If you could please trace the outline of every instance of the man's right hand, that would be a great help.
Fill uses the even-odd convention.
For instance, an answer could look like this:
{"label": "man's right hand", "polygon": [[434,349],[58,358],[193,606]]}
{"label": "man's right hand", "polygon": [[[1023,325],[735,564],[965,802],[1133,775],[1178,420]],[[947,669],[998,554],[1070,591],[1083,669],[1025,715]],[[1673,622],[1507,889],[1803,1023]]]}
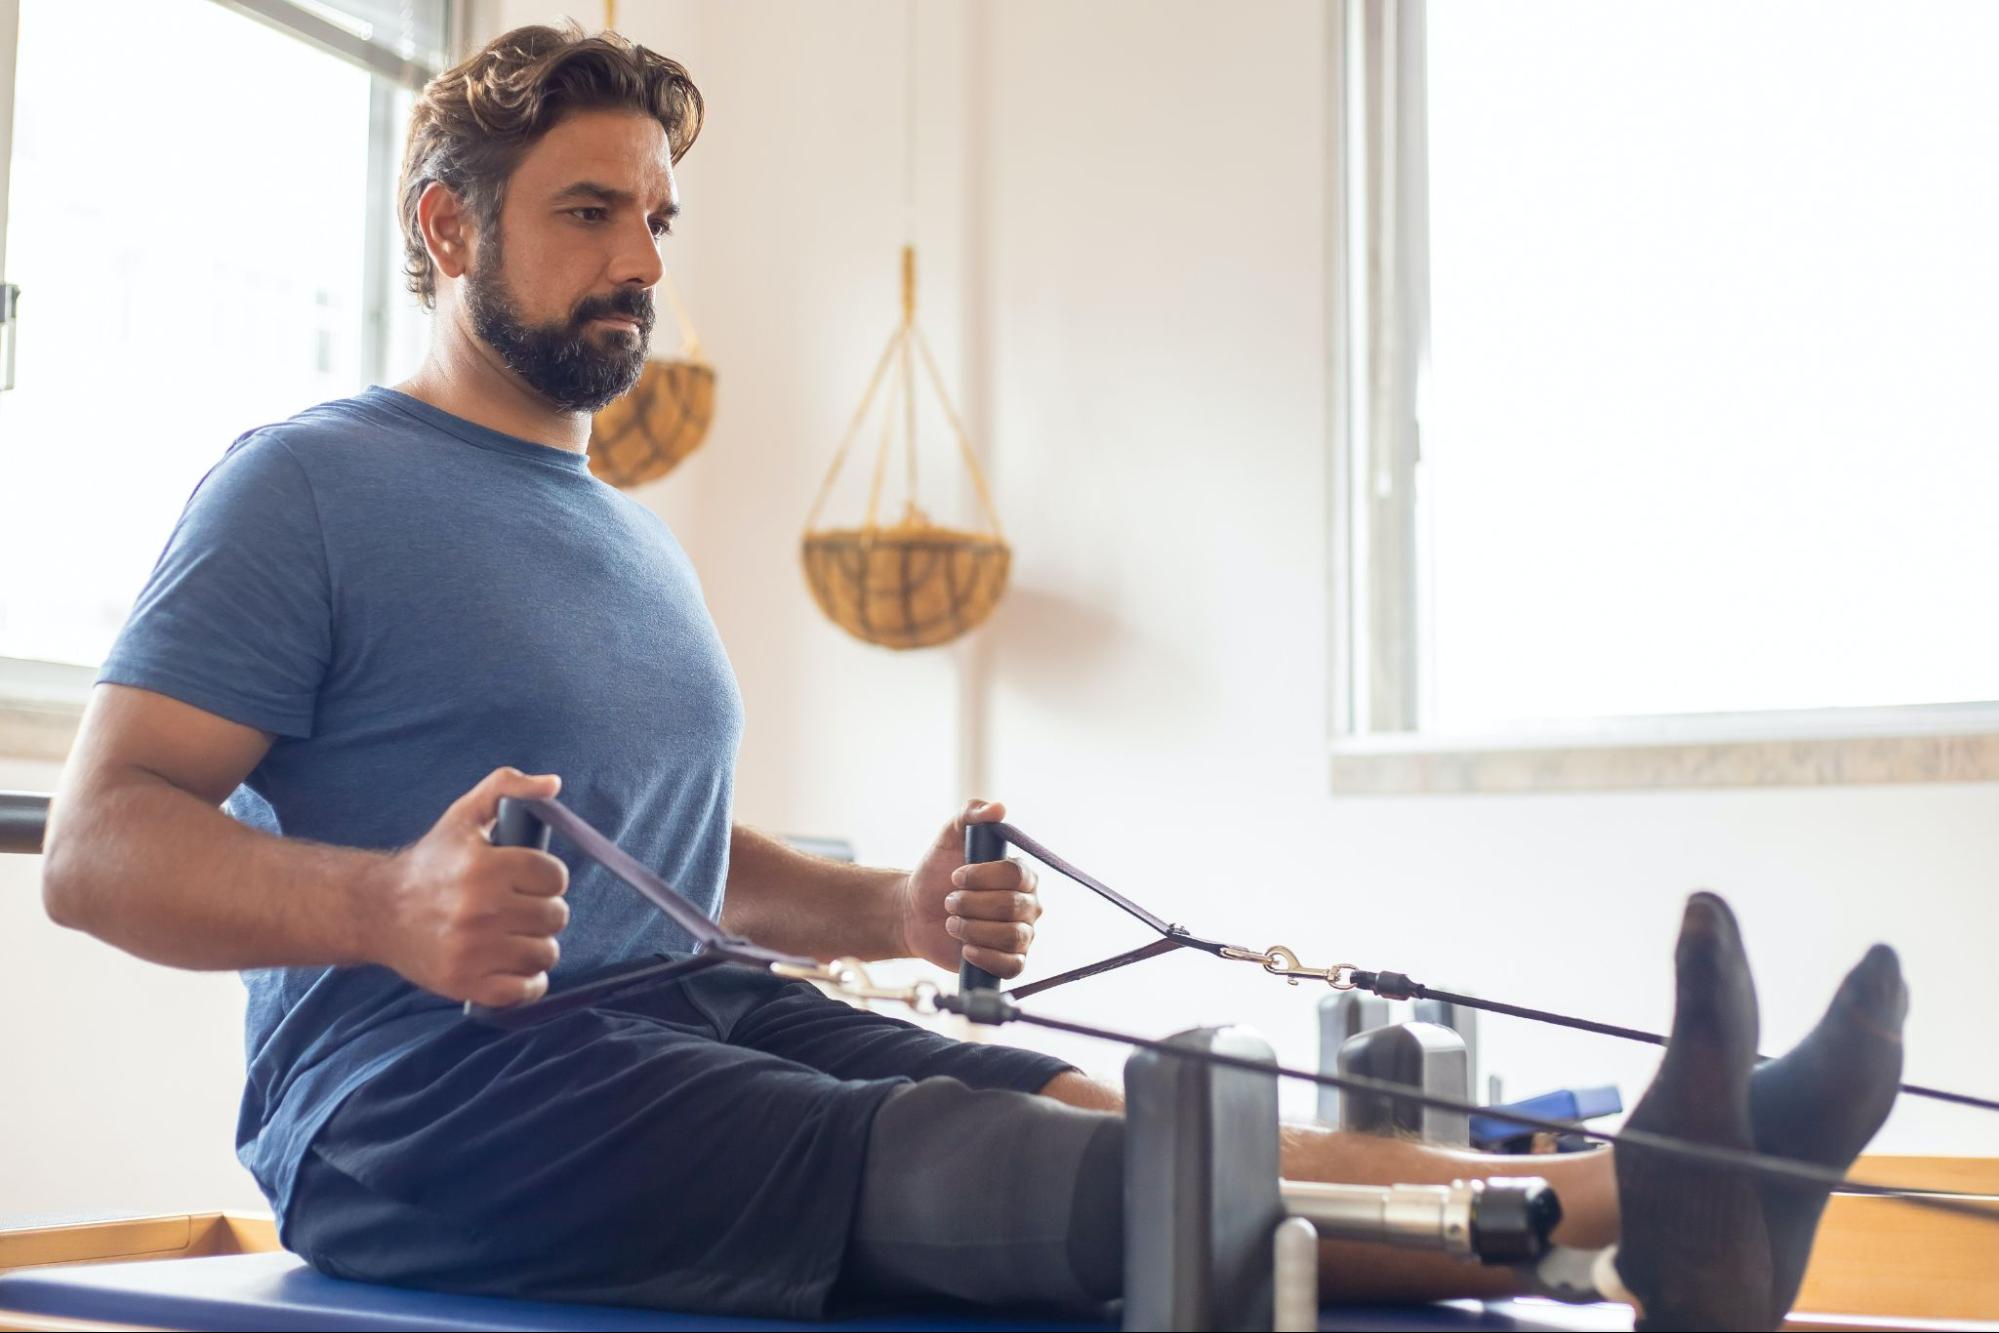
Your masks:
{"label": "man's right hand", "polygon": [[513,768],[498,768],[453,804],[421,840],[388,858],[373,936],[372,957],[420,987],[452,999],[498,1008],[541,998],[560,951],[556,938],[568,921],[566,865],[551,854],[530,848],[493,846],[489,840],[501,798],[542,799],[555,797],[561,782],[555,775],[526,775]]}

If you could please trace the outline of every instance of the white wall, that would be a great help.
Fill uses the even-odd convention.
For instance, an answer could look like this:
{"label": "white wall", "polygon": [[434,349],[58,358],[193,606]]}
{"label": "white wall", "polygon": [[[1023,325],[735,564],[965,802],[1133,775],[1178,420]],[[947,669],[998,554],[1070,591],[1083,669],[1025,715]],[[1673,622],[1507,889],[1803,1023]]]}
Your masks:
{"label": "white wall", "polygon": [[[719,421],[698,463],[658,487],[699,511],[692,545],[742,677],[752,724],[741,776],[744,817],[776,826],[850,833],[869,857],[904,859],[959,797],[966,770],[1042,839],[1181,922],[1249,944],[1288,943],[1313,960],[1399,968],[1439,983],[1648,1027],[1668,1021],[1670,936],[1682,894],[1701,885],[1725,891],[1742,914],[1762,988],[1766,1049],[1784,1048],[1808,1027],[1846,966],[1875,938],[1900,946],[1914,981],[1909,1076],[1999,1095],[1988,1019],[1999,993],[1982,951],[1999,926],[1999,786],[1978,785],[1485,797],[1331,798],[1326,778],[1326,14],[1317,0],[924,3],[922,238],[932,259],[924,320],[934,339],[956,342],[959,399],[986,446],[1018,564],[1015,589],[975,649],[902,657],[850,643],[818,620],[792,558],[795,529],[890,316],[899,214],[901,6],[893,2],[806,6],[735,1],[693,5],[691,46],[641,10],[625,20],[633,36],[688,56],[715,120],[687,162],[686,286],[722,372]],[[1048,998],[1047,1009],[1158,1032],[1196,1021],[1245,1020],[1308,1060],[1314,996],[1194,957],[1174,957]],[[1512,1090],[1617,1080],[1635,1097],[1653,1058],[1644,1048],[1494,1021],[1487,1040]],[[1049,971],[1139,941],[1129,923],[1056,884],[1040,954]],[[1879,1146],[1904,1151],[1999,1152],[1999,1140],[1975,1113],[1905,1105]],[[1075,1057],[1112,1074],[1117,1053],[1077,1046]]]}
{"label": "white wall", "polygon": [[[84,935],[54,927],[41,912],[38,857],[0,856],[0,1224],[29,1215],[264,1209],[261,1192],[233,1157],[236,1110],[242,1082],[242,987],[234,974],[196,974],[147,965]],[[0,789],[49,791],[56,778],[55,765],[0,759]]]}
{"label": "white wall", "polygon": [[[739,810],[762,826],[853,837],[866,859],[906,862],[974,784],[1011,802],[1017,821],[1063,853],[1192,928],[1253,945],[1289,943],[1310,960],[1399,968],[1437,983],[1643,1026],[1665,1022],[1674,904],[1695,885],[1726,891],[1741,910],[1762,986],[1767,1049],[1804,1031],[1843,967],[1877,937],[1900,945],[1914,977],[1910,1077],[1999,1095],[1988,1017],[1999,1002],[1985,947],[1999,932],[1999,787],[1988,785],[1542,796],[1332,799],[1326,780],[1325,14],[1316,0],[1217,5],[1196,0],[925,0],[920,126],[923,319],[991,466],[1018,563],[1017,583],[994,623],[967,648],[899,656],[853,643],[817,617],[796,568],[797,532],[837,436],[893,321],[901,212],[901,3],[664,0],[620,7],[631,36],[687,60],[711,104],[712,121],[682,170],[686,209],[674,269],[720,377],[718,420],[703,452],[646,493],[693,550],[749,703]],[[30,860],[0,859],[0,1212],[256,1205],[255,1189],[229,1153],[241,1070],[237,981],[149,968],[41,920]],[[1198,1021],[1246,1020],[1307,1061],[1316,993],[1182,955],[1050,995],[1045,1010],[1157,1033]],[[1487,1039],[1513,1091],[1602,1080],[1640,1088],[1652,1056],[1619,1043],[1495,1021]],[[1131,924],[1051,878],[1038,971],[1141,942]],[[1999,1140],[1974,1113],[1905,1106],[1881,1143],[1890,1150],[1999,1153]],[[1115,1074],[1118,1052],[1079,1044],[1062,1048],[1097,1072]],[[47,788],[52,772],[0,765],[0,786]],[[543,5],[493,6],[496,25],[545,17]]]}

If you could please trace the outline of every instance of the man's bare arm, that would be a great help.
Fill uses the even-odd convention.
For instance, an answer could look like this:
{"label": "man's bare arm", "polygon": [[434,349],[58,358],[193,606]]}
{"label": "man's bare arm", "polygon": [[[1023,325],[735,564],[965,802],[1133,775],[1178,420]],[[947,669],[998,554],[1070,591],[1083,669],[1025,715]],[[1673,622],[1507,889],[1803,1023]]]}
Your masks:
{"label": "man's bare arm", "polygon": [[739,824],[734,827],[722,925],[767,946],[823,959],[851,956],[866,960],[914,956],[954,972],[962,959],[1005,978],[1021,973],[1041,910],[1033,872],[1012,859],[967,866],[963,858],[968,826],[1004,819],[1004,805],[975,800],[941,829],[912,872],[862,868],[806,855]]}
{"label": "man's bare arm", "polygon": [[733,827],[722,927],[767,947],[825,960],[851,956],[870,961],[907,955],[900,889],[906,878],[902,872],[856,866],[806,854],[740,823]]}
{"label": "man's bare arm", "polygon": [[217,808],[270,747],[269,735],[150,691],[103,684],[94,694],[52,805],[43,870],[44,903],[51,918],[153,961],[191,969],[379,963],[440,994],[502,1005],[541,995],[557,954],[553,937],[567,920],[565,871],[555,858],[526,849],[489,847],[483,836],[500,795],[552,796],[557,782],[499,769],[452,808],[423,841],[393,854],[312,844],[250,830]]}
{"label": "man's bare arm", "polygon": [[107,684],[96,689],[53,802],[47,836],[42,890],[50,917],[153,961],[186,968],[219,969],[285,964],[338,964],[364,961],[367,881],[381,873],[385,856],[285,841],[247,828],[217,808],[269,748],[270,736],[159,694]]}

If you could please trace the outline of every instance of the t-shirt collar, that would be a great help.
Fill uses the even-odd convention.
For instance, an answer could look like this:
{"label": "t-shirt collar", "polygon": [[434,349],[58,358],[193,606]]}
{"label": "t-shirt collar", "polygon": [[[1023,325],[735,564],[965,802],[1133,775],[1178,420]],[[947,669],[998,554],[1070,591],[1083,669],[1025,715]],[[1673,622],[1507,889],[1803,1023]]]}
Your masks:
{"label": "t-shirt collar", "polygon": [[585,453],[543,444],[500,432],[445,411],[427,402],[404,393],[374,384],[364,392],[364,397],[370,397],[476,446],[514,456],[524,461],[579,474],[587,470],[588,461]]}

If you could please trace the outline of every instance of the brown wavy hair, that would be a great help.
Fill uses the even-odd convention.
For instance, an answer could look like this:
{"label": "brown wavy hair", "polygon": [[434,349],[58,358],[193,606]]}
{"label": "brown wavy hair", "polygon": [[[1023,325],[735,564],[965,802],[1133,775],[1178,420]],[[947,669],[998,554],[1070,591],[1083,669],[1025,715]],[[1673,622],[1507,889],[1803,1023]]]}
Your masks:
{"label": "brown wavy hair", "polygon": [[495,38],[476,54],[430,81],[414,106],[398,189],[407,285],[427,309],[435,305],[436,275],[418,220],[418,200],[431,181],[442,182],[468,204],[484,236],[496,233],[507,182],[525,152],[567,112],[584,109],[630,109],[652,116],[666,131],[672,160],[677,163],[697,138],[705,114],[702,97],[683,65],[609,31],[589,37],[571,20],[559,26],[525,25]]}

